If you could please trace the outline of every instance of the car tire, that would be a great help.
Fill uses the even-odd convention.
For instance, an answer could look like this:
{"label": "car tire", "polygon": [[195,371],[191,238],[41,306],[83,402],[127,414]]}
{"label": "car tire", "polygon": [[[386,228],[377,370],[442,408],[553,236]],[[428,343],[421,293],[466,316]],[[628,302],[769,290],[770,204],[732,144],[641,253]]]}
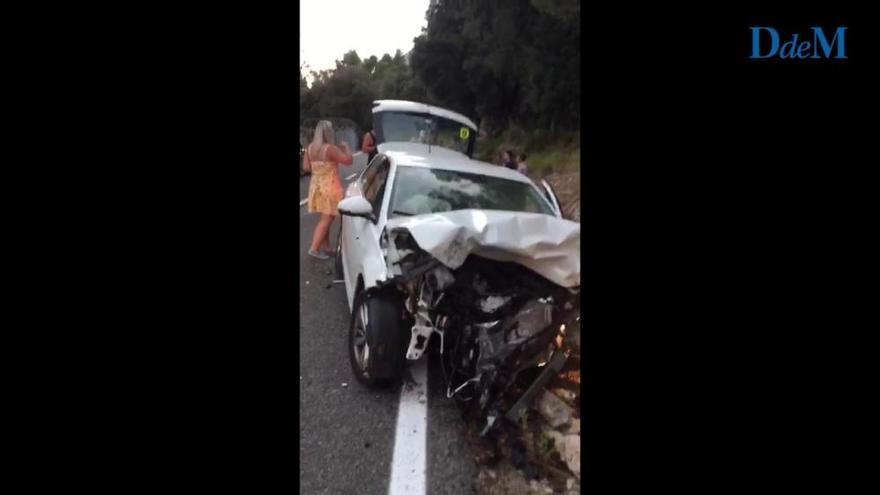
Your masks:
{"label": "car tire", "polygon": [[402,306],[400,298],[388,292],[369,292],[361,291],[355,297],[349,328],[349,354],[352,371],[358,381],[368,387],[380,387],[389,386],[399,382],[402,378],[405,359],[401,315]]}

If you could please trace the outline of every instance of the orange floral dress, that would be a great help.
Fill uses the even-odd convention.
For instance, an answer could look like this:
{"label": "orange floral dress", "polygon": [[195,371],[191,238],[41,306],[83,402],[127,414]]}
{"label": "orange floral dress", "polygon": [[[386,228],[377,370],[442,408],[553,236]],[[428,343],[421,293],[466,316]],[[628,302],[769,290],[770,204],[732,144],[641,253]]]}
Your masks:
{"label": "orange floral dress", "polygon": [[311,174],[308,201],[308,211],[338,216],[337,206],[344,196],[342,185],[337,162],[326,161],[326,153],[329,145],[324,145],[321,150],[321,161],[311,160],[311,154],[309,158],[311,163]]}

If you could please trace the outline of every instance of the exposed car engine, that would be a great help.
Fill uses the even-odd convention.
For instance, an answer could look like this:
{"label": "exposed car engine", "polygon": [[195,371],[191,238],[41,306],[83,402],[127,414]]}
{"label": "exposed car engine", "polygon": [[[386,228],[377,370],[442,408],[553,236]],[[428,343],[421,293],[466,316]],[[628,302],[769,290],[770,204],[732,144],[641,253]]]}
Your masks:
{"label": "exposed car engine", "polygon": [[[396,262],[398,275],[388,281],[404,293],[407,325],[412,330],[405,356],[410,360],[419,359],[426,350],[433,336],[437,338],[448,398],[455,398],[464,406],[467,413],[476,415],[483,423],[483,434],[487,433],[499,418],[506,414],[512,420],[523,404],[532,398],[521,390],[549,375],[562,368],[567,351],[564,339],[564,327],[579,316],[577,290],[562,287],[517,263],[491,260],[474,254],[469,255],[461,266],[452,270],[422,251],[406,233],[395,235],[393,246],[387,246]],[[528,383],[515,385],[521,376],[526,376]],[[545,367],[542,374],[523,372]]]}

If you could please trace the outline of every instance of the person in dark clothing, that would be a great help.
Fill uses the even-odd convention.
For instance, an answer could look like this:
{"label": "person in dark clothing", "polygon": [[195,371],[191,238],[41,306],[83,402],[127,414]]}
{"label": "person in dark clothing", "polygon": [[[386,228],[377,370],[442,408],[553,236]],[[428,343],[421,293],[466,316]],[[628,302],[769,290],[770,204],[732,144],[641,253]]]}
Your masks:
{"label": "person in dark clothing", "polygon": [[509,169],[516,170],[518,165],[514,159],[514,154],[512,150],[508,150],[503,152],[502,157],[502,165]]}
{"label": "person in dark clothing", "polygon": [[521,173],[525,175],[528,173],[527,156],[525,153],[520,153],[517,162],[517,170]]}
{"label": "person in dark clothing", "polygon": [[364,135],[362,142],[362,152],[368,155],[367,163],[370,163],[377,153],[377,142],[375,134],[372,129]]}

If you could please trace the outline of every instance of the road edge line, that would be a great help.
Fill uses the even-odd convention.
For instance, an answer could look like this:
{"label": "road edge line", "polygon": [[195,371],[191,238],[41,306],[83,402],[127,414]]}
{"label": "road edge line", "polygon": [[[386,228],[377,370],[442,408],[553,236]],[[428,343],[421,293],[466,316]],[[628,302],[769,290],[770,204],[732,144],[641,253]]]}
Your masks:
{"label": "road edge line", "polygon": [[402,387],[396,423],[388,495],[426,495],[427,461],[427,400],[428,396],[427,377],[427,356],[423,356],[420,360],[413,362],[409,368],[410,374],[415,384],[409,385],[405,383]]}

